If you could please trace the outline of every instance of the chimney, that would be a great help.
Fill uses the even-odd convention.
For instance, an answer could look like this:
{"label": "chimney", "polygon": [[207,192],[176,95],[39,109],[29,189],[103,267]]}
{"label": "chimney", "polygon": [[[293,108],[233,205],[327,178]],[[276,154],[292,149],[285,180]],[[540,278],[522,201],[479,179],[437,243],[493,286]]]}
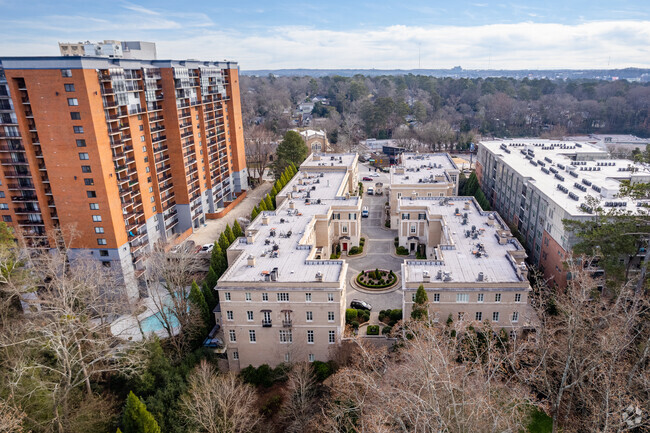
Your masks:
{"label": "chimney", "polygon": [[255,257],[253,255],[249,255],[247,259],[247,266],[250,267],[254,267],[255,265]]}
{"label": "chimney", "polygon": [[255,236],[253,232],[251,231],[250,230],[247,234],[246,239],[247,237],[247,244],[253,244],[254,242]]}
{"label": "chimney", "polygon": [[289,206],[290,209],[295,209],[295,203],[292,201],[290,201]]}
{"label": "chimney", "polygon": [[525,263],[523,262],[519,264],[520,275],[523,281],[527,279],[528,272],[528,269]]}
{"label": "chimney", "polygon": [[293,192],[297,192],[298,191],[298,187],[295,183],[293,186]]}
{"label": "chimney", "polygon": [[267,225],[269,224],[269,220],[270,220],[268,216],[264,215],[262,219],[262,223],[263,225]]}
{"label": "chimney", "polygon": [[430,276],[429,271],[425,270],[424,272],[423,270],[423,282],[430,282]]}
{"label": "chimney", "polygon": [[464,208],[465,210],[469,210],[470,208],[470,201],[465,201]]}
{"label": "chimney", "polygon": [[506,230],[500,230],[498,234],[498,242],[500,245],[504,245],[507,244],[509,237],[510,233]]}
{"label": "chimney", "polygon": [[495,217],[494,214],[490,214],[488,217],[488,221],[487,222],[488,226],[494,226],[495,221]]}
{"label": "chimney", "polygon": [[321,157],[319,156],[321,155],[315,154],[313,156],[313,161],[320,161]]}
{"label": "chimney", "polygon": [[322,272],[318,271],[316,274],[316,281],[318,282],[322,282],[323,280],[323,276]]}

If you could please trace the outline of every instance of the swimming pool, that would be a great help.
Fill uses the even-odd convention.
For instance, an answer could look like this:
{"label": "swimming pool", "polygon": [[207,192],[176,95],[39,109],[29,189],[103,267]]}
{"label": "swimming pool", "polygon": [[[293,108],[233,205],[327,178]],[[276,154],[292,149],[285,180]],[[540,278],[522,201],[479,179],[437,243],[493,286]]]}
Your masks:
{"label": "swimming pool", "polygon": [[[163,322],[160,316],[160,312],[157,313],[146,318],[141,321],[140,325],[143,332],[148,335],[162,331],[166,331],[163,326]],[[176,316],[167,312],[167,318],[174,329],[179,328],[179,322]]]}

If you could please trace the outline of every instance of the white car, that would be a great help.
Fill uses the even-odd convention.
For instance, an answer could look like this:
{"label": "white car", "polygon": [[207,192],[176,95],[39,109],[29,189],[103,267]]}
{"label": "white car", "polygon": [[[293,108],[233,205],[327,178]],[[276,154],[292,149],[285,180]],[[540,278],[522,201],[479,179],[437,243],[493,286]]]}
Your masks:
{"label": "white car", "polygon": [[202,246],[201,251],[202,252],[206,252],[210,253],[213,249],[214,248],[214,244],[210,243],[212,244],[206,244]]}
{"label": "white car", "polygon": [[377,177],[381,176],[377,173],[373,173],[369,175],[372,177]]}

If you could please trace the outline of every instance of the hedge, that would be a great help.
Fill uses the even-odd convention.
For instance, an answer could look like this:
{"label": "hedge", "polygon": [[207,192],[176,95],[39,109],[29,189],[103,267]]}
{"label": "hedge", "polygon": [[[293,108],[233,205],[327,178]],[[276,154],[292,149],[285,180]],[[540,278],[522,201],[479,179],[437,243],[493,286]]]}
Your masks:
{"label": "hedge", "polygon": [[406,248],[402,246],[398,246],[396,249],[396,254],[399,255],[409,255],[409,252]]}
{"label": "hedge", "polygon": [[379,335],[379,326],[377,325],[369,325],[367,328],[367,335]]}
{"label": "hedge", "polygon": [[382,284],[369,284],[361,281],[361,276],[365,273],[362,271],[363,272],[359,273],[356,279],[358,284],[364,287],[373,288],[383,288],[388,287],[395,283],[396,281],[396,275],[395,277],[393,273],[394,278]]}

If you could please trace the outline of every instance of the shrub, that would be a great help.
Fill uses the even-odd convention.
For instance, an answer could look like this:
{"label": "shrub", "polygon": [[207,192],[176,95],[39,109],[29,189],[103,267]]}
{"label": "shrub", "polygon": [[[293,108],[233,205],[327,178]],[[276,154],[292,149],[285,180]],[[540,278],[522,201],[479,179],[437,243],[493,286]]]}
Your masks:
{"label": "shrub", "polygon": [[365,238],[363,237],[361,237],[360,240],[361,243],[365,243]]}
{"label": "shrub", "polygon": [[267,388],[271,387],[274,383],[286,381],[287,377],[288,366],[284,364],[280,364],[274,369],[266,364],[264,364],[257,368],[250,365],[240,371],[240,376],[244,382],[256,386],[261,386]]}
{"label": "shrub", "polygon": [[386,317],[387,314],[391,314],[389,312],[392,310],[381,310],[379,313],[378,319],[381,321],[383,321],[384,317]]}
{"label": "shrub", "polygon": [[360,247],[354,246],[352,247],[351,247],[348,253],[348,255],[356,255],[360,253],[361,252],[359,248]]}
{"label": "shrub", "polygon": [[389,312],[391,322],[398,322],[396,321],[402,320],[402,310],[400,309],[394,309]]}
{"label": "shrub", "polygon": [[384,336],[385,335],[389,334],[392,330],[392,326],[389,325],[384,327],[381,332]]}
{"label": "shrub", "polygon": [[385,225],[386,228],[390,228],[391,226],[391,224],[390,220],[386,220]]}
{"label": "shrub", "polygon": [[282,396],[278,394],[274,394],[261,406],[260,410],[263,415],[267,417],[270,417],[280,409],[282,402]]}
{"label": "shrub", "polygon": [[351,325],[355,330],[359,328],[359,322],[357,321],[353,321],[352,320]]}
{"label": "shrub", "polygon": [[316,379],[320,382],[324,381],[328,377],[334,373],[336,369],[336,367],[333,361],[324,362],[320,361],[313,361],[312,365]]}
{"label": "shrub", "polygon": [[379,335],[379,326],[377,325],[369,325],[367,328],[367,335]]}
{"label": "shrub", "polygon": [[396,249],[396,253],[399,255],[409,255],[409,251],[404,247],[402,246],[398,246]]}
{"label": "shrub", "polygon": [[346,309],[346,323],[350,323],[356,320],[358,316],[358,314],[356,309]]}
{"label": "shrub", "polygon": [[370,314],[368,311],[358,310],[357,309],[358,313],[361,311],[363,312],[358,315],[361,317],[362,317],[363,322],[368,322],[370,318]]}

